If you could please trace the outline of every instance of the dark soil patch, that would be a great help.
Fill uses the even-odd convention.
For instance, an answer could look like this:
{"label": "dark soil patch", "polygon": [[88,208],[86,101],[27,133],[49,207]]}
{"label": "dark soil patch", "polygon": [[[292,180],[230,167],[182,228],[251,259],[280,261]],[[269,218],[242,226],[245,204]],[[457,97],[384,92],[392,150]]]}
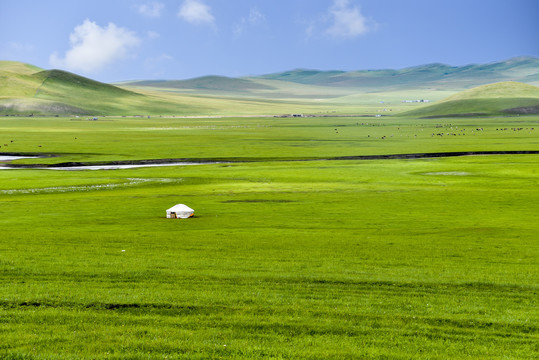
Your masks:
{"label": "dark soil patch", "polygon": [[520,114],[524,115],[533,114],[539,114],[539,104],[535,106],[519,107],[507,109],[503,110],[504,113],[513,114]]}
{"label": "dark soil patch", "polygon": [[470,117],[486,116],[489,114],[485,113],[457,113],[455,114],[433,115],[431,116],[420,117],[420,119],[429,119],[448,118]]}
{"label": "dark soil patch", "polygon": [[394,159],[416,159],[427,158],[450,157],[466,156],[487,155],[511,155],[534,154],[539,154],[539,151],[472,151],[468,152],[450,152],[428,153],[399,154],[379,155],[350,156],[330,158],[326,160],[371,160]]}

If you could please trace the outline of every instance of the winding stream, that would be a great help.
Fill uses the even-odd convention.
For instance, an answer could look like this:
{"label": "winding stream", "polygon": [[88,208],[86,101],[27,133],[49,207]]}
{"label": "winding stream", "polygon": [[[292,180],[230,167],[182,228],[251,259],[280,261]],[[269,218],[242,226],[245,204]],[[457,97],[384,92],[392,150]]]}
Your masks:
{"label": "winding stream", "polygon": [[[0,155],[0,162],[4,162],[4,166],[0,164],[0,170],[13,169],[18,169],[63,170],[69,171],[84,170],[112,170],[148,167],[179,166],[186,166],[212,164],[218,164],[234,162],[256,162],[257,159],[234,160],[228,161],[221,159],[213,161],[209,160],[202,161],[195,159],[191,161],[188,159],[161,159],[134,161],[121,161],[102,164],[80,163],[64,163],[48,165],[38,164],[9,164],[10,161],[19,159],[30,158],[36,158],[37,156]],[[347,156],[327,158],[318,158],[290,160],[268,159],[264,159],[264,161],[316,161],[371,160],[408,159],[421,159],[445,157],[474,156],[497,155],[514,155],[539,154],[537,150],[529,151],[480,151],[458,152],[421,153],[399,154]]]}

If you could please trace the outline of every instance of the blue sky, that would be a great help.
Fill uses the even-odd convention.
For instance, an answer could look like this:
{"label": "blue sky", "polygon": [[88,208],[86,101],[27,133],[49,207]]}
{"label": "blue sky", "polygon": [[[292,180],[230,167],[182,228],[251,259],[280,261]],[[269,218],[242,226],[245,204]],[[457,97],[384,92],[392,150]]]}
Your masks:
{"label": "blue sky", "polygon": [[0,0],[0,59],[26,62],[46,69],[59,68],[106,82],[140,79],[183,79],[211,74],[229,76],[259,75],[299,68],[330,70],[396,69],[436,62],[455,66],[504,60],[516,56],[539,56],[539,0],[168,0],[100,0],[84,1],[62,0]]}

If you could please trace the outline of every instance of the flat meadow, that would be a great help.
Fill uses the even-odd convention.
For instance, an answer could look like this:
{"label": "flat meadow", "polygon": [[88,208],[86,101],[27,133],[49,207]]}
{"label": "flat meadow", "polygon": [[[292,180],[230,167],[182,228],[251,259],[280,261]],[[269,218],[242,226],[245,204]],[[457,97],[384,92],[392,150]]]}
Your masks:
{"label": "flat meadow", "polygon": [[[208,160],[208,164],[112,170],[0,169],[0,357],[8,359],[203,359],[207,358],[342,359],[445,359],[449,358],[530,359],[538,357],[538,314],[539,154],[364,160],[334,160],[346,156],[472,151],[539,151],[539,116],[419,119],[402,116],[388,117],[273,118],[269,117],[161,118],[105,117],[93,122],[78,118],[0,118],[0,152],[51,154],[55,157],[16,160],[16,164],[98,163],[160,159]],[[184,220],[165,219],[165,209],[182,202],[195,209],[195,217]]]}

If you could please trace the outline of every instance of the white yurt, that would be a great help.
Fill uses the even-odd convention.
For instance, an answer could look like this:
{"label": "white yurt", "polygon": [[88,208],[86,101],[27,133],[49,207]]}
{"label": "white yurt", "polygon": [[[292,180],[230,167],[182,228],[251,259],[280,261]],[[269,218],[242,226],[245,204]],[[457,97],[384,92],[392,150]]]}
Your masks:
{"label": "white yurt", "polygon": [[183,204],[178,204],[166,210],[166,217],[169,218],[179,218],[183,219],[191,217],[194,215],[194,210],[187,206]]}

